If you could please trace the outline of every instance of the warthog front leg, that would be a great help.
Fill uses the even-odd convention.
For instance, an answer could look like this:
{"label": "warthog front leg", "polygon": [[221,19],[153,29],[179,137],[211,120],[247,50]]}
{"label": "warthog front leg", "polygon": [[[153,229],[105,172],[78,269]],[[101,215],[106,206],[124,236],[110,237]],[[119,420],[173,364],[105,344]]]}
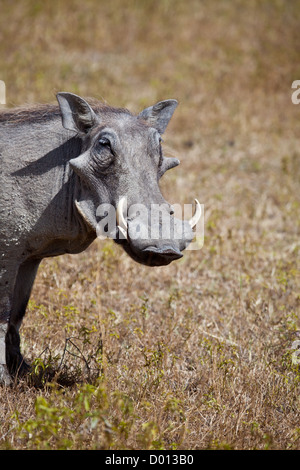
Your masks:
{"label": "warthog front leg", "polygon": [[10,385],[11,381],[11,379],[6,362],[6,335],[8,327],[8,323],[6,322],[4,323],[0,323],[0,384],[5,385]]}
{"label": "warthog front leg", "polygon": [[10,374],[15,375],[22,375],[29,370],[29,365],[24,360],[20,350],[20,341],[19,330],[21,323],[26,311],[26,309],[38,268],[41,260],[27,260],[20,265],[16,279],[13,295],[12,308],[9,320],[6,336],[6,361]]}
{"label": "warthog front leg", "polygon": [[11,259],[13,258],[12,254],[6,254],[5,261],[2,253],[2,261],[0,264],[0,384],[7,385],[11,383],[11,375],[19,374],[27,368],[20,351],[20,338],[18,333],[21,322],[24,315],[38,267],[40,261],[38,260],[12,263]]}
{"label": "warthog front leg", "polygon": [[6,338],[9,325],[9,321],[11,313],[12,305],[13,292],[17,270],[13,268],[9,260],[5,262],[0,263],[0,384],[9,385],[11,382],[11,380],[7,364],[6,351]]}

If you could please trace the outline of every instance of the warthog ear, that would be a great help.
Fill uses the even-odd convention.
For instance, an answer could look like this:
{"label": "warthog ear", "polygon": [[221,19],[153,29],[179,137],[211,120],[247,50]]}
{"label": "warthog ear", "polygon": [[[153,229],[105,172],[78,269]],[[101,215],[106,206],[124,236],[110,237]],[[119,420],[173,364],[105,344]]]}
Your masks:
{"label": "warthog ear", "polygon": [[88,103],[82,98],[72,93],[61,92],[56,95],[60,108],[62,116],[62,123],[65,128],[76,132],[80,134],[86,134],[95,123],[97,119],[96,115]]}
{"label": "warthog ear", "polygon": [[153,106],[147,108],[142,111],[138,116],[140,118],[146,121],[153,127],[161,134],[163,134],[179,102],[173,99],[163,101],[159,102]]}

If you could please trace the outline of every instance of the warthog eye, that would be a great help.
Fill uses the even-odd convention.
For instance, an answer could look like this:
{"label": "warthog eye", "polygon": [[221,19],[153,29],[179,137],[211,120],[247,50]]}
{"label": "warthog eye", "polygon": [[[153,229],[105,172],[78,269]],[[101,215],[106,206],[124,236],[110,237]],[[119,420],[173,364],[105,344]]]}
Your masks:
{"label": "warthog eye", "polygon": [[110,149],[111,145],[110,140],[107,138],[103,137],[101,138],[100,138],[98,142],[99,144],[100,145],[105,147],[109,147]]}
{"label": "warthog eye", "polygon": [[112,164],[115,158],[115,154],[112,147],[112,143],[110,139],[104,135],[99,136],[95,143],[93,150],[92,148],[92,153],[94,156],[95,163],[99,171],[103,172],[109,168]]}

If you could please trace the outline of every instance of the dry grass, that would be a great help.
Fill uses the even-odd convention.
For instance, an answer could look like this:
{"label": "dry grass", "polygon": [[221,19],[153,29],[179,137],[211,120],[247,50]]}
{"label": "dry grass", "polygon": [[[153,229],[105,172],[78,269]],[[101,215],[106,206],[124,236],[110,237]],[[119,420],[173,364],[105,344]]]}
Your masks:
{"label": "dry grass", "polygon": [[0,389],[0,447],[18,449],[207,449],[300,449],[299,366],[292,361],[292,343],[299,337],[300,275],[299,255],[300,207],[299,184],[300,107],[291,103],[291,82],[299,78],[300,1],[142,1],[21,1],[16,4],[2,0],[0,22],[0,78],[6,82],[9,105],[53,101],[55,92],[64,90],[102,99],[113,105],[126,106],[135,111],[160,99],[177,98],[181,102],[165,138],[166,144],[181,158],[181,166],[164,177],[163,191],[171,202],[188,203],[196,196],[205,206],[205,242],[202,251],[186,253],[184,259],[165,268],[147,268],[136,264],[111,242],[97,242],[80,255],[45,260],[41,266],[21,333],[24,353],[34,364],[33,376],[8,389]]}

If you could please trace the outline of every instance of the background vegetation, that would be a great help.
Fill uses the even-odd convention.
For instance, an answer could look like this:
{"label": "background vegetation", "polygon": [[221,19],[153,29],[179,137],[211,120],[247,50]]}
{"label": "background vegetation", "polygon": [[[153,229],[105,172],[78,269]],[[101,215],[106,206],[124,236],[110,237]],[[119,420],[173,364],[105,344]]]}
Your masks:
{"label": "background vegetation", "polygon": [[37,102],[53,102],[57,91],[68,91],[96,98],[137,112],[161,99],[177,98],[180,103],[165,136],[165,152],[180,157],[181,165],[163,178],[163,193],[173,203],[190,203],[196,196],[205,206],[205,242],[202,251],[187,252],[182,260],[167,267],[154,269],[137,265],[110,241],[97,241],[83,254],[45,260],[41,266],[21,332],[23,352],[33,365],[33,373],[10,389],[0,389],[0,449],[300,449],[299,355],[292,347],[299,336],[300,276],[299,254],[300,208],[300,107],[291,103],[291,83],[300,77],[300,2],[279,0],[204,0],[78,1],[0,0],[0,78],[6,82],[8,106]]}

